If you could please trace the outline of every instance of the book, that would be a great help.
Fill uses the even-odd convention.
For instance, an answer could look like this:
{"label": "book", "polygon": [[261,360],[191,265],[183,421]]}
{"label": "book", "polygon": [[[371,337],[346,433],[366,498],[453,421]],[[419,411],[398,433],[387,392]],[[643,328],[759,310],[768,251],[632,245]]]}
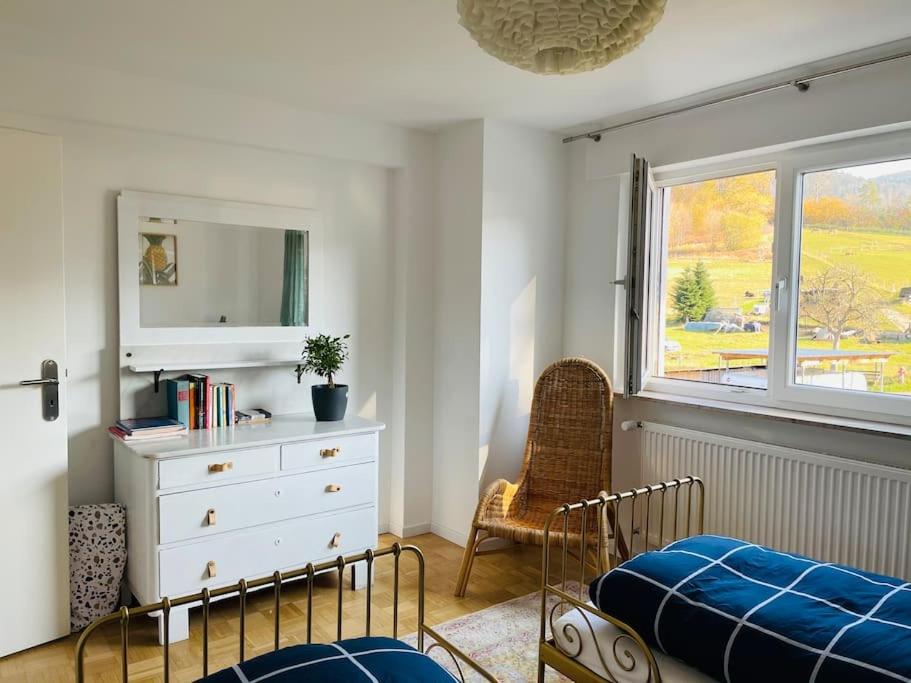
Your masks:
{"label": "book", "polygon": [[208,408],[206,404],[206,400],[208,392],[209,378],[205,375],[198,375],[196,376],[200,386],[198,413],[198,423],[201,428],[205,428],[207,421],[207,416]]}
{"label": "book", "polygon": [[183,430],[185,426],[175,419],[168,417],[153,417],[149,418],[140,418],[126,419],[118,420],[114,426],[128,435],[139,433],[171,432]]}
{"label": "book", "polygon": [[190,392],[189,381],[182,379],[166,379],[168,416],[189,428],[190,424]]}
{"label": "book", "polygon": [[247,424],[261,424],[270,422],[272,418],[271,412],[260,408],[239,410],[235,412],[235,423],[240,425]]}
{"label": "book", "polygon": [[188,429],[198,429],[197,420],[197,385],[194,379],[188,379],[189,403],[189,422]]}
{"label": "book", "polygon": [[196,374],[185,374],[176,379],[183,381],[188,383],[189,397],[188,403],[189,413],[188,428],[193,429],[204,429],[212,426],[210,419],[211,412],[210,403],[210,384],[208,375]]}
{"label": "book", "polygon": [[222,426],[222,389],[221,385],[217,385],[214,387],[215,403],[214,413],[215,415],[215,426],[218,427]]}
{"label": "book", "polygon": [[137,442],[180,437],[187,434],[186,427],[176,431],[156,432],[136,432],[131,434],[124,431],[116,426],[112,426],[107,429],[111,434],[126,442]]}

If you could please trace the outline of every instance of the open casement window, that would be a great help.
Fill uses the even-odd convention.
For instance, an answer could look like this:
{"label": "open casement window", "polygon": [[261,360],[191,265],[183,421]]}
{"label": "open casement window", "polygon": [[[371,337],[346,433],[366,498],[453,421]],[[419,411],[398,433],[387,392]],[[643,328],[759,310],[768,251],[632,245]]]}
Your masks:
{"label": "open casement window", "polygon": [[633,155],[631,159],[630,180],[630,201],[627,273],[625,280],[626,292],[625,381],[624,396],[629,397],[639,393],[653,371],[657,352],[657,330],[655,325],[650,325],[648,321],[657,319],[659,308],[659,298],[653,295],[654,286],[660,272],[661,256],[660,232],[654,228],[661,223],[660,199],[650,167],[645,159]]}
{"label": "open casement window", "polygon": [[645,392],[681,400],[716,401],[906,425],[911,424],[911,134],[902,132],[705,164],[658,168],[657,180],[645,159],[633,156],[630,172],[630,194],[626,276],[618,283],[625,285],[625,397]]}

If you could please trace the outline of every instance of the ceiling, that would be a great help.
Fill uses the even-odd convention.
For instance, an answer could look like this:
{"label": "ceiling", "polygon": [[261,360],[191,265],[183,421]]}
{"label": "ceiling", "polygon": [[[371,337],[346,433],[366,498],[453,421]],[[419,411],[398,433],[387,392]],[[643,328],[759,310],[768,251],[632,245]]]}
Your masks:
{"label": "ceiling", "polygon": [[558,130],[654,105],[801,64],[911,36],[911,1],[907,0],[669,0],[665,17],[638,50],[596,72],[571,76],[539,76],[507,66],[484,53],[458,24],[454,0],[0,0],[0,52],[25,54],[157,77],[267,99],[305,109],[431,129],[452,121],[487,117]]}

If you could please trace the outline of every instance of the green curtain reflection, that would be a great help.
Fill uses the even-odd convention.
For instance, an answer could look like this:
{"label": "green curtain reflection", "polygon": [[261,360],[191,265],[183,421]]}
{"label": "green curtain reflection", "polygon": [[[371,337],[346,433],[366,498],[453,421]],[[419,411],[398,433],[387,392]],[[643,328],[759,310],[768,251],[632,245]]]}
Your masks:
{"label": "green curtain reflection", "polygon": [[298,230],[286,230],[284,234],[284,254],[283,283],[280,320],[282,326],[306,326],[308,322],[308,232]]}

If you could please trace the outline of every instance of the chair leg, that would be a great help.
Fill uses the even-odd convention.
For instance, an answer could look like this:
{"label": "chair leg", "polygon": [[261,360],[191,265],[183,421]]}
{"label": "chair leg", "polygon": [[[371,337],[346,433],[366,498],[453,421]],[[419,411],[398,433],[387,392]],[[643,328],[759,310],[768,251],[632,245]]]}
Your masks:
{"label": "chair leg", "polygon": [[480,542],[478,538],[479,528],[473,524],[468,538],[456,584],[456,588],[454,594],[457,597],[464,597],[466,592],[470,573],[473,563],[477,548]]}

